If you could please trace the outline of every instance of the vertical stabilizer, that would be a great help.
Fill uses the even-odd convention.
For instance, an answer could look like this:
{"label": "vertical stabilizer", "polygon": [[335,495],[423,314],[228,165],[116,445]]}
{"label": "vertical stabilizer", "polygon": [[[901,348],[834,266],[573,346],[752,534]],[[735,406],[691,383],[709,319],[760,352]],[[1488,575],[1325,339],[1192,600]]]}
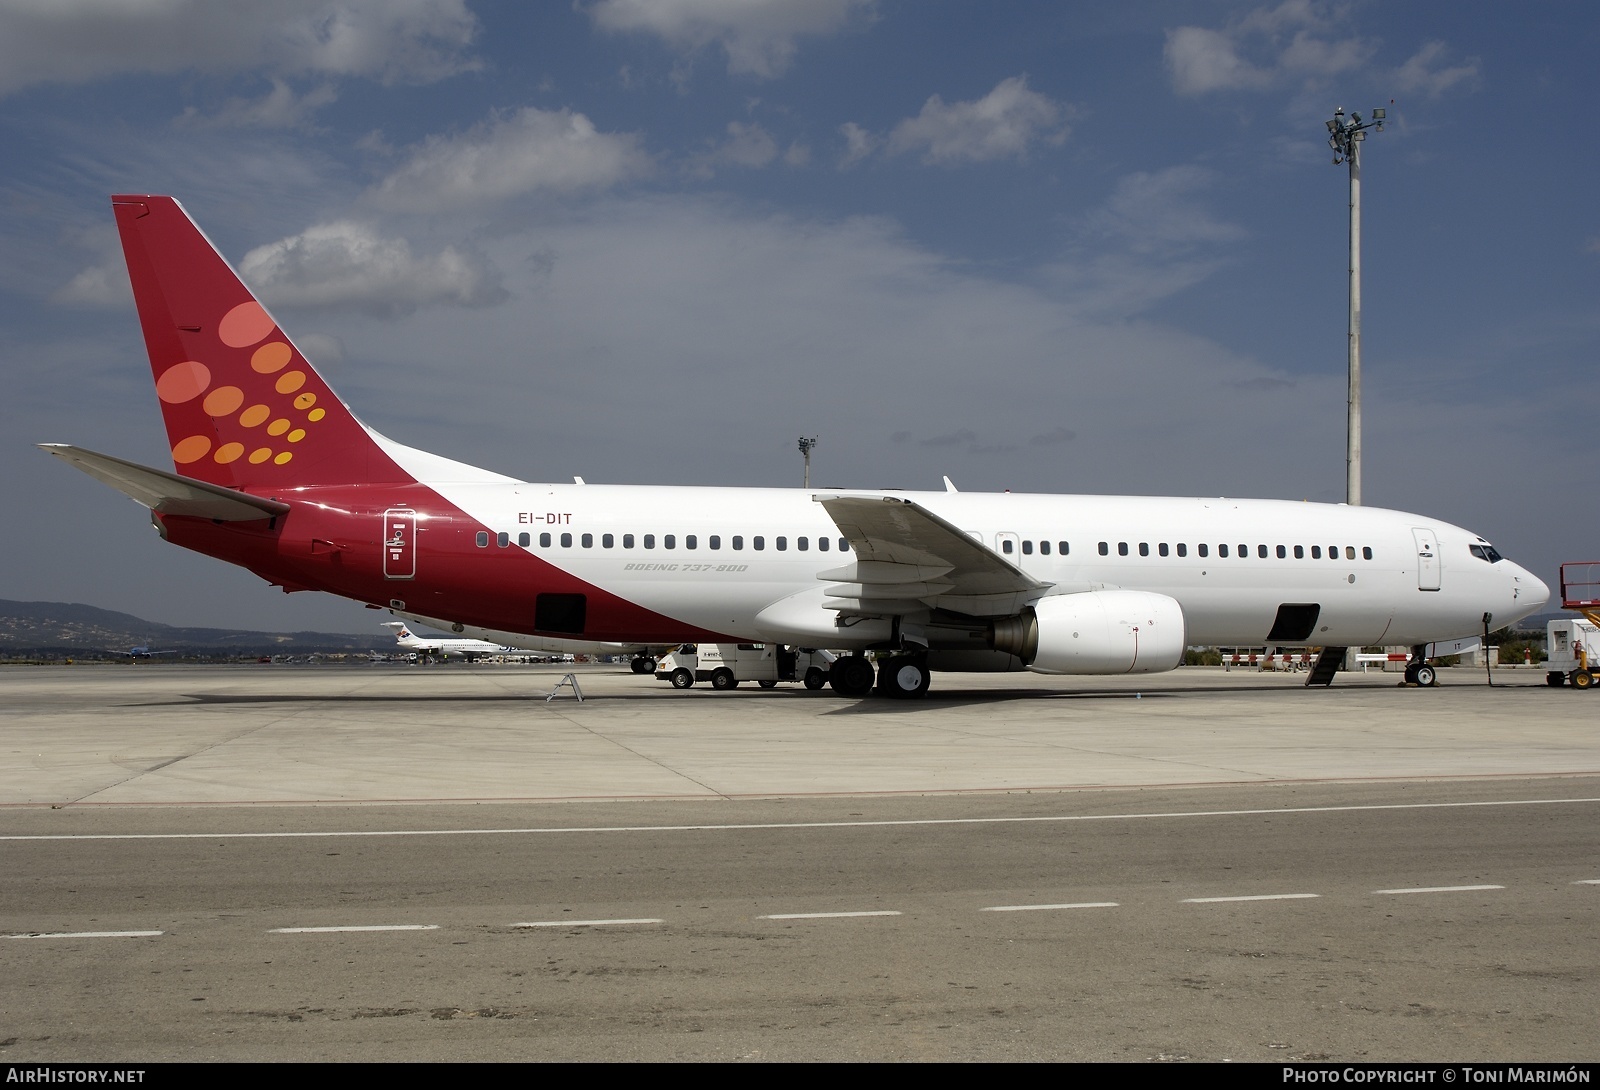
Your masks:
{"label": "vertical stabilizer", "polygon": [[153,195],[118,195],[112,200],[175,467],[180,474],[214,484],[257,491],[312,484],[408,482],[412,479],[378,446],[173,198]]}

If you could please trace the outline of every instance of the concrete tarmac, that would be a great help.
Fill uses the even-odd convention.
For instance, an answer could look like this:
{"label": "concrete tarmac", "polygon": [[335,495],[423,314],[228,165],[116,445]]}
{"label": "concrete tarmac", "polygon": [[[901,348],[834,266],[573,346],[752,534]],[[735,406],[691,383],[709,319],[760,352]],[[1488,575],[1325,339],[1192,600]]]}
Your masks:
{"label": "concrete tarmac", "polygon": [[1600,695],[1546,687],[1542,671],[1443,671],[1439,689],[1403,689],[1394,674],[1342,675],[1331,690],[1304,690],[1301,676],[1192,668],[1138,680],[942,674],[926,701],[849,700],[797,688],[680,691],[610,666],[574,670],[587,699],[544,698],[566,670],[500,666],[190,666],[156,663],[0,670],[0,1063],[208,1060],[925,1060],[1594,1061],[1600,993]]}
{"label": "concrete tarmac", "polygon": [[1400,687],[1394,673],[1341,674],[1331,689],[1306,690],[1301,675],[1196,667],[1140,678],[1060,678],[1035,675],[936,675],[935,688],[924,701],[849,700],[791,685],[717,692],[704,685],[683,692],[617,667],[577,667],[582,703],[566,688],[544,699],[566,670],[557,667],[334,665],[189,666],[158,664],[0,669],[0,806],[43,806],[751,798],[1333,781],[1600,774],[1600,695],[1546,687],[1542,670],[1500,670],[1491,688],[1480,671],[1441,669],[1442,685],[1428,690]]}

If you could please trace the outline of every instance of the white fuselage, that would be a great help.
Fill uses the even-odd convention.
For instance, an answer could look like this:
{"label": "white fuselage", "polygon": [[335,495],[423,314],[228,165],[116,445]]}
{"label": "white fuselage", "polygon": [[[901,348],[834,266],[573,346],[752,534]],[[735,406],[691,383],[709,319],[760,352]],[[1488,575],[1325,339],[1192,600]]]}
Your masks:
{"label": "white fuselage", "polygon": [[1314,631],[1303,642],[1320,645],[1417,644],[1482,632],[1485,613],[1496,628],[1536,611],[1549,595],[1543,582],[1508,560],[1490,561],[1470,550],[1488,543],[1472,532],[1434,519],[1390,510],[1291,501],[933,492],[929,493],[489,483],[451,484],[434,480],[429,485],[495,532],[486,548],[522,548],[592,585],[694,627],[746,639],[835,648],[864,647],[883,640],[884,630],[869,624],[841,628],[836,610],[824,606],[827,573],[857,559],[841,549],[841,531],[815,498],[842,495],[890,495],[913,501],[955,525],[1058,594],[1117,588],[1161,593],[1180,602],[1190,644],[1263,643],[1284,604],[1314,603],[1321,607]]}

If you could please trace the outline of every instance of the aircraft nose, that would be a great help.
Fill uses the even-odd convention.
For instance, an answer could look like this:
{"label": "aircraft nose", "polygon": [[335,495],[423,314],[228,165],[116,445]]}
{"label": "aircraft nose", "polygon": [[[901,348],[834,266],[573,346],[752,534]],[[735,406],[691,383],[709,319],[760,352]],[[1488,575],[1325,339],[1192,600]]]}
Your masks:
{"label": "aircraft nose", "polygon": [[1525,609],[1530,613],[1534,612],[1550,598],[1550,589],[1548,585],[1530,572],[1518,566],[1514,566],[1512,583],[1518,606]]}

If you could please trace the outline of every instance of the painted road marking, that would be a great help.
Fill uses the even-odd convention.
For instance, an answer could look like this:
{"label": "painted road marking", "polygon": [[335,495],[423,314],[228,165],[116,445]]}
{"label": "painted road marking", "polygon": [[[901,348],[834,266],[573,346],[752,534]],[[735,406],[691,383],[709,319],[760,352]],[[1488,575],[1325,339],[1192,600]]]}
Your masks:
{"label": "painted road marking", "polygon": [[771,920],[795,920],[841,918],[892,916],[899,916],[904,913],[897,911],[847,911],[843,912],[831,912],[776,914],[764,915],[756,918]]}
{"label": "painted road marking", "polygon": [[1089,908],[1103,908],[1120,907],[1118,902],[1083,902],[1077,903],[1043,904],[996,906],[982,908],[980,911],[991,912],[1017,912],[1059,910]]}
{"label": "painted road marking", "polygon": [[1285,894],[1192,898],[1183,899],[1182,903],[1192,903],[1197,904],[1302,899],[1315,899],[1321,895],[1313,893],[1291,893]]}
{"label": "painted road marking", "polygon": [[1483,891],[1505,889],[1503,885],[1486,885],[1477,885],[1447,886],[1382,889],[1373,891],[1375,895],[1396,895],[1450,892]]}
{"label": "painted road marking", "polygon": [[421,931],[439,929],[439,925],[419,925],[356,925],[313,927],[291,927],[270,929],[268,933],[281,934],[307,934],[363,932]]}
{"label": "painted road marking", "polygon": [[613,919],[536,921],[514,923],[509,926],[519,928],[542,928],[635,925],[658,924],[665,922],[663,918],[621,918]]}
{"label": "painted road marking", "polygon": [[81,938],[153,937],[160,936],[165,932],[158,930],[140,930],[138,931],[105,931],[46,933],[30,933],[12,934],[4,937],[23,939],[39,939],[62,938],[72,939]]}
{"label": "painted road marking", "polygon": [[630,826],[314,831],[302,831],[138,834],[68,834],[0,835],[0,841],[78,841],[129,840],[363,838],[425,836],[461,836],[714,831],[1024,824],[1281,815],[1582,804],[1600,803],[1600,798],[1552,798],[1538,799],[1437,803],[1390,804],[1208,811],[1186,811],[1017,817],[796,822]]}

